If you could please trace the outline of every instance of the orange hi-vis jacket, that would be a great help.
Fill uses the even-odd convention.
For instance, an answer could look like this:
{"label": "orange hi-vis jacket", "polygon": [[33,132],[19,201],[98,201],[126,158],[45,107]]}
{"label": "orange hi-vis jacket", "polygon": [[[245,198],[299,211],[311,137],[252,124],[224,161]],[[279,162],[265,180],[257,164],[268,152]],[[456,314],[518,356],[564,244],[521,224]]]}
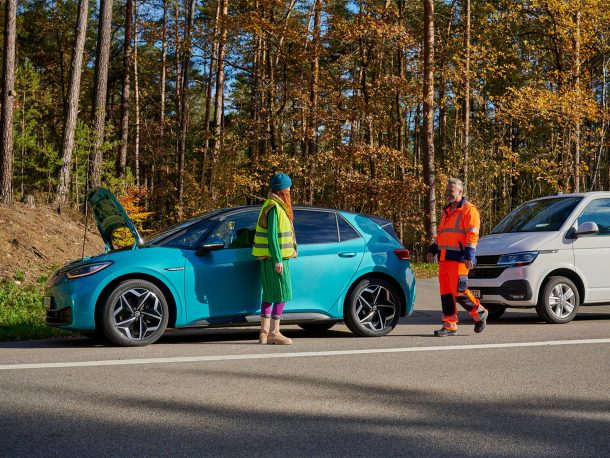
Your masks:
{"label": "orange hi-vis jacket", "polygon": [[439,253],[439,261],[455,261],[462,262],[466,260],[476,261],[475,255],[477,244],[479,238],[480,216],[476,207],[462,198],[456,209],[452,213],[450,204],[444,207],[440,224],[433,243],[430,247],[428,251],[435,255]]}

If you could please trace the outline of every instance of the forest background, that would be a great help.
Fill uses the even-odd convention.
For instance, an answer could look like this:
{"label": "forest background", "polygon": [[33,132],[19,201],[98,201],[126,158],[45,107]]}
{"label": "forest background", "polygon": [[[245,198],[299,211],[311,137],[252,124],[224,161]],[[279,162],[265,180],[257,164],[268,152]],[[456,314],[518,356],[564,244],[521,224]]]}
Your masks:
{"label": "forest background", "polygon": [[480,208],[484,234],[521,201],[552,193],[610,189],[610,157],[608,135],[608,61],[610,49],[610,8],[603,0],[101,0],[4,0],[2,55],[3,60],[0,171],[0,201],[10,204],[14,199],[83,212],[86,190],[102,184],[121,196],[145,230],[153,230],[214,208],[262,202],[271,174],[282,169],[293,177],[294,203],[334,207],[391,218],[404,243],[420,258],[436,226],[445,182],[452,175],[465,180],[468,198]]}

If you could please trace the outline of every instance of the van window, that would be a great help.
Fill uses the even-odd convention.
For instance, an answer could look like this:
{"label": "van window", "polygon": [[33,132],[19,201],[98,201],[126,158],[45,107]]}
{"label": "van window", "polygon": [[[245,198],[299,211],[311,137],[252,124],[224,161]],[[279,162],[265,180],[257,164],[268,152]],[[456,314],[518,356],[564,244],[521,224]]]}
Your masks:
{"label": "van window", "polygon": [[577,204],[581,201],[582,197],[556,197],[558,198],[543,199],[526,202],[520,206],[503,219],[494,229],[491,233],[537,232],[554,231],[558,231]]}
{"label": "van window", "polygon": [[596,199],[589,203],[585,208],[583,212],[578,219],[578,225],[587,222],[592,222],[596,223],[599,229],[599,233],[595,235],[610,235],[610,199]]}

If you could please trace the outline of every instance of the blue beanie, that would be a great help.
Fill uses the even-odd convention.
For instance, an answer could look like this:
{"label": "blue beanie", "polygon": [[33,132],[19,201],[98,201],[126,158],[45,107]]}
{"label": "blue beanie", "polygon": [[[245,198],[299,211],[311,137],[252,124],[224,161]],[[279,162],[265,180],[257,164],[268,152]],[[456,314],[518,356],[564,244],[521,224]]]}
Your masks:
{"label": "blue beanie", "polygon": [[291,186],[292,184],[291,178],[286,174],[281,172],[275,174],[271,180],[270,184],[273,191],[277,191],[292,187]]}

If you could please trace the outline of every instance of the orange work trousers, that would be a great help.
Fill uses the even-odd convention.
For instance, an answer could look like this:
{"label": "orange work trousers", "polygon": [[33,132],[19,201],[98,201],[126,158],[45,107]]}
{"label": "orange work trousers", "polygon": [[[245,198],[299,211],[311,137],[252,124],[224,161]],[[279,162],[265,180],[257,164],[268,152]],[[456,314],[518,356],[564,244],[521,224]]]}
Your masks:
{"label": "orange work trousers", "polygon": [[451,261],[440,261],[439,270],[439,275],[440,291],[443,315],[442,314],[443,327],[452,330],[456,330],[458,321],[457,308],[457,302],[472,316],[475,321],[480,321],[480,314],[485,310],[481,305],[478,299],[474,297],[468,289],[468,269],[463,262]]}

